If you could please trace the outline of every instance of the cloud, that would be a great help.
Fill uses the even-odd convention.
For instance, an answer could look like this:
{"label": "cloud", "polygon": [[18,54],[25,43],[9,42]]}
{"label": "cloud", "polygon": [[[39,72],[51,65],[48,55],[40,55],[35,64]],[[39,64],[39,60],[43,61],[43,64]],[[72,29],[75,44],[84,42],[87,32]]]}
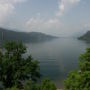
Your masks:
{"label": "cloud", "polygon": [[6,20],[9,14],[11,14],[15,8],[15,6],[17,3],[21,3],[27,0],[0,0],[0,25],[2,25]]}
{"label": "cloud", "polygon": [[59,29],[62,25],[62,24],[57,18],[47,19],[42,18],[38,17],[34,18],[30,18],[30,19],[26,21],[26,27],[28,31],[28,32],[38,30],[36,31],[41,31],[45,30],[46,31],[50,30],[50,31],[54,29],[55,30]]}
{"label": "cloud", "polygon": [[13,4],[14,3],[20,3],[28,1],[26,0],[11,0]]}
{"label": "cloud", "polygon": [[59,0],[59,11],[57,12],[55,17],[53,18],[45,19],[40,17],[40,14],[35,17],[37,18],[33,17],[28,20],[27,20],[25,25],[27,29],[28,32],[33,31],[37,31],[35,30],[43,32],[44,31],[45,32],[49,32],[49,31],[53,33],[54,32],[61,32],[62,33],[68,29],[63,26],[65,26],[64,23],[56,16],[61,16],[65,14],[63,13],[65,13],[70,10],[70,9],[76,5],[81,1],[79,0]]}
{"label": "cloud", "polygon": [[58,5],[59,10],[58,11],[56,14],[56,16],[62,16],[63,15],[73,7],[81,1],[79,0],[60,0],[58,4],[59,6]]}
{"label": "cloud", "polygon": [[[44,32],[55,35],[59,35],[72,32],[73,31],[69,31],[72,30],[74,31],[72,26],[72,29],[70,25],[69,27],[67,23],[67,26],[64,22],[60,21],[63,20],[57,17],[58,15],[59,17],[63,15],[68,11],[78,4],[81,1],[79,0],[59,0],[58,7],[59,10],[58,11],[53,18],[49,17],[48,18],[47,17],[43,18],[41,14],[42,14],[41,12],[36,14],[36,17],[31,17],[33,18],[27,17],[29,19],[25,21],[22,19],[23,20],[19,22],[17,21],[18,22],[14,21],[16,22],[9,21],[11,22],[7,23],[8,19],[7,21],[9,15],[11,15],[14,11],[15,13],[15,8],[16,4],[25,2],[26,1],[28,0],[0,0],[0,26],[5,26],[9,28],[21,29],[19,30],[23,31],[27,31],[28,32],[33,31]],[[47,18],[48,19],[44,19],[46,18]]]}

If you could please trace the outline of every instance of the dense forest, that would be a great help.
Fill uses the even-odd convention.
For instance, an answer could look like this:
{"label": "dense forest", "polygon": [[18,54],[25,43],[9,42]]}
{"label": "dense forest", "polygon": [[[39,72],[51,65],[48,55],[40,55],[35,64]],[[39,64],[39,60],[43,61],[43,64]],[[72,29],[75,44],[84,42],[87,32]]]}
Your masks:
{"label": "dense forest", "polygon": [[84,40],[88,42],[90,42],[90,31],[87,32],[87,33],[80,37],[79,38],[80,40]]}

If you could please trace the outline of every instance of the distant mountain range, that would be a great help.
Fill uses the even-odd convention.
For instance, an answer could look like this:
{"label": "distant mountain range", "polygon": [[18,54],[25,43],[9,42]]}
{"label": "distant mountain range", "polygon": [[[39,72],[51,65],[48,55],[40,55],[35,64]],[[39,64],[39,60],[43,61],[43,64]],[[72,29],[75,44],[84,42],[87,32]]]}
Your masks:
{"label": "distant mountain range", "polygon": [[42,42],[50,40],[57,38],[57,37],[49,35],[43,34],[45,33],[35,32],[28,32],[30,33],[24,32],[18,32],[10,30],[4,29],[5,28],[0,28],[0,41],[3,41],[1,40],[6,41],[17,41],[28,42],[26,43],[31,42]]}
{"label": "distant mountain range", "polygon": [[80,40],[84,40],[88,42],[90,42],[90,31],[88,31],[88,32],[83,35],[84,36],[79,37]]}

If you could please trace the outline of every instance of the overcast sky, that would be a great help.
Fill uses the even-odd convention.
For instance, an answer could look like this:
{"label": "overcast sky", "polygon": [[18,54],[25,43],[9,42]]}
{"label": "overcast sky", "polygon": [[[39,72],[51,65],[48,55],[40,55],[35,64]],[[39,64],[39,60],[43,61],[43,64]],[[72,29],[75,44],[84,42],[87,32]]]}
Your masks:
{"label": "overcast sky", "polygon": [[9,29],[20,31],[29,32],[33,31],[38,32],[48,33],[49,34],[61,36],[69,36],[75,33],[85,30],[89,30],[90,28],[90,0],[0,0],[0,27],[11,28]]}

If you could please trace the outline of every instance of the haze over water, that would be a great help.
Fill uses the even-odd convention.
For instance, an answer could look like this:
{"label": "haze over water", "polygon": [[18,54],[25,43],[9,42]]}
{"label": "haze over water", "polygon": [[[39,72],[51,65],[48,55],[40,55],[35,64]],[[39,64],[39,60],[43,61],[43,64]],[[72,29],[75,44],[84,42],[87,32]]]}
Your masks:
{"label": "haze over water", "polygon": [[40,70],[42,75],[47,77],[55,81],[55,82],[57,86],[57,87],[61,87],[63,86],[63,82],[69,72],[73,70],[78,69],[78,59],[80,55],[80,54],[84,53],[85,49],[90,45],[88,44],[83,41],[77,40],[78,39],[68,38],[61,38],[59,39],[55,39],[51,41],[40,43],[33,43],[27,44],[28,50],[27,48],[28,53],[27,54],[31,53],[30,54],[35,58],[33,59],[36,59],[40,61]]}

